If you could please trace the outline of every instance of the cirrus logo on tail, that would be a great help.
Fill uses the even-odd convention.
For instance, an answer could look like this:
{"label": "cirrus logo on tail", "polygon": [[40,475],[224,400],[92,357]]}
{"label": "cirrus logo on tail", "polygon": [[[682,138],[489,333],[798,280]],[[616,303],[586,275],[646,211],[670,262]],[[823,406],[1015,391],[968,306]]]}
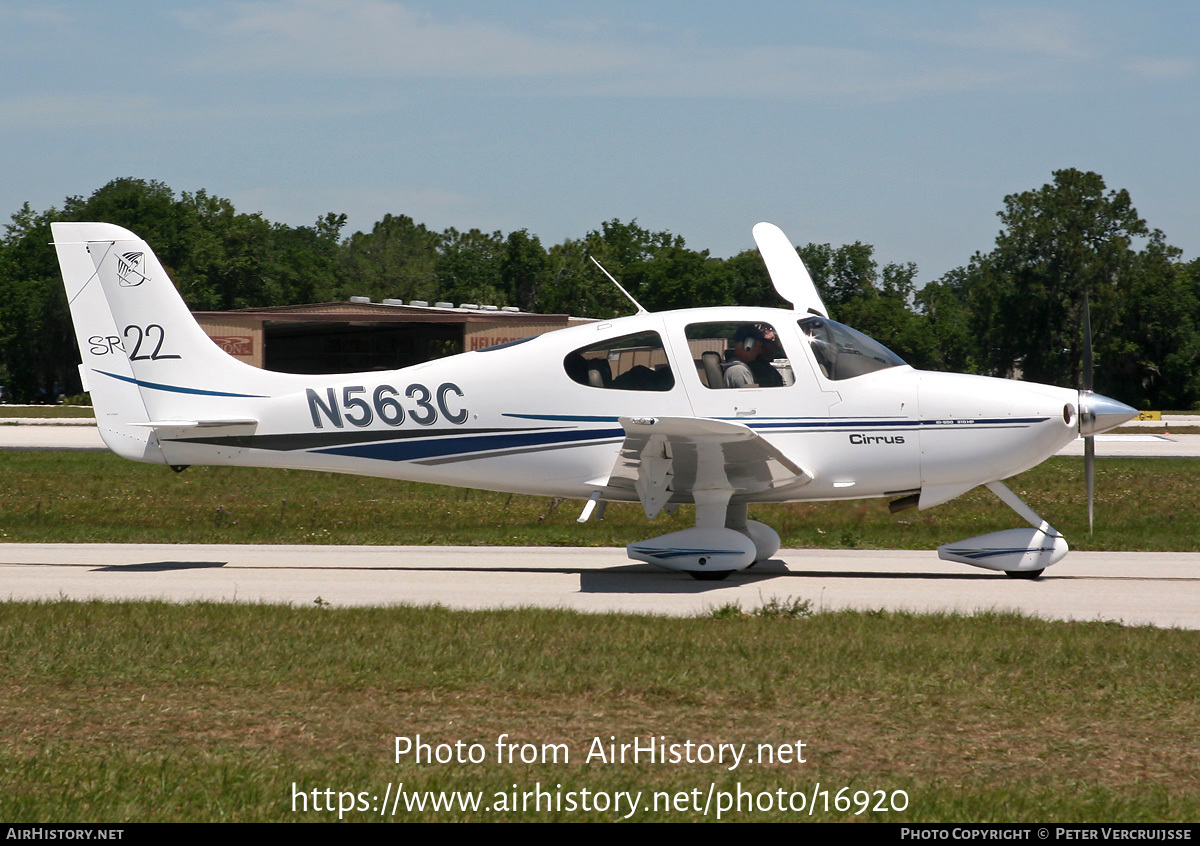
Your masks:
{"label": "cirrus logo on tail", "polygon": [[120,287],[137,287],[149,279],[143,272],[144,262],[144,252],[128,252],[117,257],[117,273]]}

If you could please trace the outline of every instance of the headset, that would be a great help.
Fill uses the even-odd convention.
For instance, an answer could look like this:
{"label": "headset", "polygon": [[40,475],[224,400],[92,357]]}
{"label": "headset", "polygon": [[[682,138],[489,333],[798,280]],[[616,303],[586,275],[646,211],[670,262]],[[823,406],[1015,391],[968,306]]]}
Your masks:
{"label": "headset", "polygon": [[735,343],[739,344],[744,351],[753,351],[761,338],[760,331],[753,325],[748,324],[740,327],[735,334]]}

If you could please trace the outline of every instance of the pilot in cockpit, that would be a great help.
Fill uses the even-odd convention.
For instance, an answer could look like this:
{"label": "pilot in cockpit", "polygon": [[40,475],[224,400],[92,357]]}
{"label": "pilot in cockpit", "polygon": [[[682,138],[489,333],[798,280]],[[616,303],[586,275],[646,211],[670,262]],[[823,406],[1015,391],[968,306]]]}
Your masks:
{"label": "pilot in cockpit", "polygon": [[770,327],[761,328],[753,324],[742,324],[735,332],[730,360],[725,364],[724,377],[725,388],[761,387],[779,387],[785,383],[778,371],[770,363],[782,353],[774,328]]}

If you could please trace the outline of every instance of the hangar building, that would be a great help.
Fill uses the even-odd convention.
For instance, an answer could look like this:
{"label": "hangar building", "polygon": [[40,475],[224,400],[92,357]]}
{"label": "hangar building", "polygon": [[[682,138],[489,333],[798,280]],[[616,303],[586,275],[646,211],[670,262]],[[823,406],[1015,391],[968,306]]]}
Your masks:
{"label": "hangar building", "polygon": [[366,298],[353,298],[348,302],[340,302],[193,313],[205,332],[228,353],[256,367],[291,373],[330,373],[396,369],[437,358],[547,332],[590,320],[562,315],[525,313],[511,307],[490,306],[413,303],[405,305],[393,300],[375,304]]}

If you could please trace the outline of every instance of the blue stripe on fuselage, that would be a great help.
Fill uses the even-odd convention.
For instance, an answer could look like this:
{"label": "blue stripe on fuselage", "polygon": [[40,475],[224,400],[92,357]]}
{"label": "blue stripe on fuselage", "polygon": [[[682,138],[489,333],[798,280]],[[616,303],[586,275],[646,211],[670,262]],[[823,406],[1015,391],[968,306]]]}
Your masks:
{"label": "blue stripe on fuselage", "polygon": [[207,390],[149,382],[100,370],[92,371],[124,382],[131,383],[140,387],[167,392],[206,396],[240,398],[266,398],[265,396]]}
{"label": "blue stripe on fuselage", "polygon": [[569,431],[536,432],[433,439],[414,442],[407,441],[361,444],[313,450],[314,453],[340,455],[386,461],[403,461],[467,453],[500,450],[516,447],[624,437],[624,429],[612,429],[592,429]]}
{"label": "blue stripe on fuselage", "polygon": [[[765,429],[808,429],[817,430],[830,429],[899,428],[971,428],[985,426],[989,427],[1017,425],[1024,426],[1044,422],[1050,417],[1022,417],[941,419],[829,418],[806,417],[802,418],[759,418],[753,421],[743,417],[721,417],[716,419],[743,424],[754,430]],[[563,422],[616,422],[620,417],[506,413],[502,416],[524,419]]]}

